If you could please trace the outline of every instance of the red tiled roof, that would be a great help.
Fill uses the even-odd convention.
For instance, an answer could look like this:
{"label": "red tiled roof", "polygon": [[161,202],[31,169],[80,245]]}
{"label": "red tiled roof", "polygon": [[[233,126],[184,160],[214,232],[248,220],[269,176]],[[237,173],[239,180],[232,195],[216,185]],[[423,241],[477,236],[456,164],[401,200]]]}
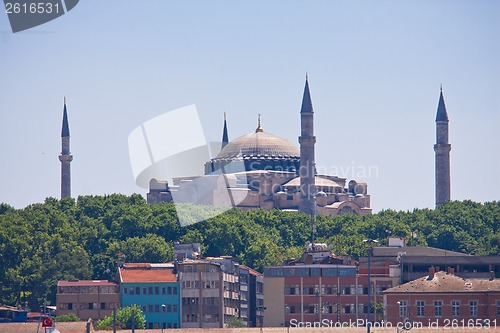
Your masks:
{"label": "red tiled roof", "polygon": [[125,263],[124,266],[124,268],[150,268],[151,266],[151,264],[149,263]]}
{"label": "red tiled roof", "polygon": [[493,291],[497,292],[500,291],[500,279],[495,279],[491,280],[487,279],[464,279],[458,276],[450,274],[449,275],[442,271],[434,273],[434,279],[429,279],[429,275],[409,282],[386,290],[382,293],[387,294],[393,294],[410,292],[411,293],[426,293],[433,292],[431,293],[448,292],[470,292]]}
{"label": "red tiled roof", "polygon": [[141,282],[177,282],[177,277],[173,273],[171,269],[138,269],[136,268],[132,269],[120,268],[120,279],[122,283]]}
{"label": "red tiled roof", "polygon": [[247,269],[248,269],[248,270],[251,275],[258,276],[262,276],[264,275],[255,270],[245,265],[241,264],[240,267],[241,269],[241,267]]}
{"label": "red tiled roof", "polygon": [[67,286],[98,286],[113,285],[117,285],[113,282],[111,282],[107,280],[61,280],[59,281],[58,282],[58,286],[62,287]]}

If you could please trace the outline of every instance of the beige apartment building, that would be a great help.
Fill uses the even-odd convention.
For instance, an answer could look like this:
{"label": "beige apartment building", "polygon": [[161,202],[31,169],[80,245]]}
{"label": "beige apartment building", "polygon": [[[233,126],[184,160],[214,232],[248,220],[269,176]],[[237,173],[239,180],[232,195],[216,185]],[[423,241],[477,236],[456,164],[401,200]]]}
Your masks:
{"label": "beige apartment building", "polygon": [[115,283],[104,280],[64,280],[58,281],[56,298],[57,310],[57,314],[62,315],[72,313],[76,314],[80,319],[85,320],[90,318],[95,319],[101,319],[112,314],[113,309],[118,307],[119,303],[119,288]]}
{"label": "beige apartment building", "polygon": [[178,277],[181,287],[181,327],[186,328],[220,328],[224,327],[231,317],[239,315],[239,287],[238,264],[231,257],[209,258],[204,259],[187,259],[178,264]]}

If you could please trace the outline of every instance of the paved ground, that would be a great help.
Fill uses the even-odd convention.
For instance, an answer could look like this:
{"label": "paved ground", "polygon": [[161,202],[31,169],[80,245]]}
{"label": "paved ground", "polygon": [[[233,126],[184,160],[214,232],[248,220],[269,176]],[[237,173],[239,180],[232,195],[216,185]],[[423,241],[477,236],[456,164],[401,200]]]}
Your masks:
{"label": "paved ground", "polygon": [[[264,328],[263,329],[257,328],[223,329],[172,329],[164,330],[165,333],[256,333],[325,333],[329,332],[334,333],[366,333],[366,328],[289,328]],[[484,329],[469,329],[465,328],[461,329],[441,328],[427,329],[414,329],[403,332],[407,333],[435,333],[439,332],[452,333],[500,333],[500,326],[496,328]],[[37,333],[37,323],[0,323],[0,333]],[[76,323],[56,323],[57,329],[62,333],[86,333],[86,322],[78,322]],[[397,328],[372,328],[371,333],[393,333],[397,332]],[[161,329],[154,329],[152,330],[135,330],[135,333],[161,333]],[[112,333],[112,331],[95,331],[95,333]],[[131,333],[131,330],[123,330],[118,333]],[[40,328],[39,333],[45,333],[44,329]]]}
{"label": "paved ground", "polygon": [[[27,323],[0,323],[0,333],[37,333],[38,323],[36,322],[29,322]],[[62,333],[86,333],[86,322],[71,322],[67,323],[63,322],[61,323],[56,323],[57,329]],[[45,331],[40,325],[39,333],[45,333]]]}

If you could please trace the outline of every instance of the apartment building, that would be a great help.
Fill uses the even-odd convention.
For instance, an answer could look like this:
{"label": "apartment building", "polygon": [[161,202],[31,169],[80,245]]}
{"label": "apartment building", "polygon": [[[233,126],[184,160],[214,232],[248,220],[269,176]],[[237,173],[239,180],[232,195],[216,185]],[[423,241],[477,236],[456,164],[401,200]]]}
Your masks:
{"label": "apartment building", "polygon": [[465,327],[471,329],[483,327],[495,328],[500,319],[500,280],[494,278],[493,272],[489,279],[479,278],[465,279],[456,275],[452,267],[446,272],[442,271],[436,272],[434,267],[430,267],[428,275],[392,288],[383,291],[384,307],[384,321],[389,322],[394,326],[408,325],[406,327],[435,327],[439,326],[458,327]]}
{"label": "apartment building", "polygon": [[111,315],[114,308],[118,307],[119,303],[119,289],[117,284],[106,280],[63,280],[58,281],[56,298],[57,310],[58,315],[62,315],[72,313],[76,314],[80,319],[85,320],[91,318],[95,320],[101,319],[106,316]]}
{"label": "apartment building", "polygon": [[[346,322],[365,322],[368,318],[368,271],[366,266],[360,266],[348,256],[339,257],[332,254],[326,244],[315,244],[313,249],[309,243],[302,257],[296,260],[289,260],[283,266],[265,267],[264,272],[264,294],[266,305],[264,320],[264,326],[293,326],[299,322],[308,325],[318,325],[326,320],[331,325],[339,325]],[[397,283],[399,277],[391,276],[390,264],[370,267],[370,282],[371,302],[382,303],[381,291],[391,287]],[[381,320],[382,314],[375,313],[376,307],[371,306],[372,314],[370,321]]]}
{"label": "apartment building", "polygon": [[187,259],[177,264],[178,270],[178,277],[181,288],[181,328],[223,328],[233,316],[238,317],[239,313],[239,302],[240,298],[239,285],[238,263],[231,257],[210,257],[203,259]]}
{"label": "apartment building", "polygon": [[239,265],[239,274],[240,296],[239,312],[238,316],[240,320],[244,321],[249,327],[259,327],[263,326],[264,308],[264,296],[263,292],[264,288],[263,274],[260,273],[245,265]]}
{"label": "apartment building", "polygon": [[150,329],[167,328],[180,328],[180,286],[176,276],[173,271],[175,265],[168,263],[164,264],[160,263],[156,264],[150,263],[128,263],[119,268],[119,280],[121,292],[121,307],[133,305],[140,305],[146,320],[146,328]]}

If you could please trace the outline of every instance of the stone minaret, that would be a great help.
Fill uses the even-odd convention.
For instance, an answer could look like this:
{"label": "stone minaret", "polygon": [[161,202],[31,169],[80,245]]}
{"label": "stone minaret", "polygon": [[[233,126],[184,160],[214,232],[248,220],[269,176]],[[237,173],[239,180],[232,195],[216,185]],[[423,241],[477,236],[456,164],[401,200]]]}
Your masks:
{"label": "stone minaret", "polygon": [[71,179],[70,164],[74,157],[70,153],[70,135],[66,104],[66,98],[64,98],[64,103],[63,116],[61,136],[62,146],[62,151],[58,158],[61,162],[61,199],[67,197],[71,197]]}
{"label": "stone minaret", "polygon": [[315,196],[315,147],[316,137],[314,136],[313,109],[310,95],[307,74],[306,79],[302,103],[300,114],[301,114],[301,134],[299,138],[300,148],[300,171],[299,169],[301,196],[299,206],[299,211],[312,215],[315,214],[316,209]]}
{"label": "stone minaret", "polygon": [[449,138],[448,129],[449,121],[447,112],[441,87],[436,119],[436,144],[434,145],[435,157],[435,180],[436,202],[436,207],[450,200],[450,189],[451,185],[450,176],[450,158],[451,144],[449,144]]}
{"label": "stone minaret", "polygon": [[228,136],[227,124],[226,119],[226,114],[224,111],[224,124],[223,129],[222,144],[221,149],[222,149],[227,145],[229,141]]}

